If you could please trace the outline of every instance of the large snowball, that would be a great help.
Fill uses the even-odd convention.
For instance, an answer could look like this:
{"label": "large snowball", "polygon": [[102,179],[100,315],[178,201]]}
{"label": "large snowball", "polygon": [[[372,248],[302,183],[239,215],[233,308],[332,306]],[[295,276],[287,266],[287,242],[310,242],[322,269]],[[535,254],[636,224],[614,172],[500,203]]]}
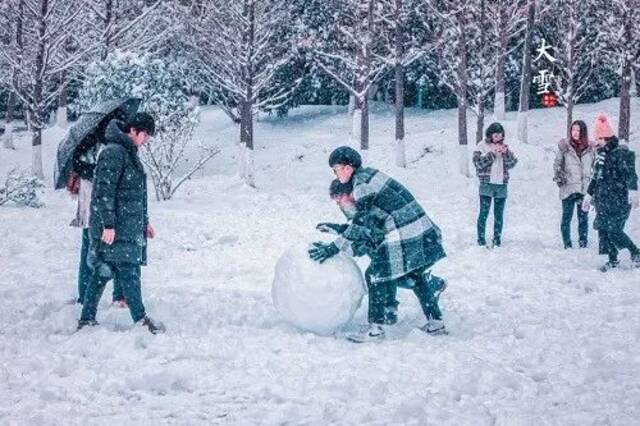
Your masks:
{"label": "large snowball", "polygon": [[358,308],[365,292],[365,288],[361,272],[358,266],[350,257],[340,254],[320,264],[309,258],[307,245],[298,245],[289,249],[281,256],[276,265],[272,291],[274,305],[284,319],[297,328],[323,335],[330,335],[350,321]]}

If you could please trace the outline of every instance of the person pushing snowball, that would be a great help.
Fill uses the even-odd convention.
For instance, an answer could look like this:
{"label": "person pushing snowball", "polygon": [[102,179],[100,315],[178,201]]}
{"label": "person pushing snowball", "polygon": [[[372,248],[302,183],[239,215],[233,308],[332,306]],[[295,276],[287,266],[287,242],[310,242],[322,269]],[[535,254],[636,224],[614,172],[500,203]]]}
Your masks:
{"label": "person pushing snowball", "polygon": [[445,327],[438,304],[438,297],[446,286],[446,281],[430,273],[430,268],[446,255],[442,246],[440,229],[432,222],[410,192],[398,182],[376,169],[362,166],[361,156],[354,149],[344,146],[336,149],[329,155],[329,164],[341,184],[352,190],[351,194],[337,193],[331,196],[350,220],[346,225],[319,223],[316,228],[325,232],[330,231],[340,235],[333,243],[315,242],[309,252],[310,258],[321,263],[341,252],[351,256],[368,255],[372,260],[365,273],[365,280],[369,289],[368,324],[358,332],[347,336],[350,341],[362,342],[384,338],[386,326],[397,323],[397,287],[411,288],[418,298],[428,322],[419,329],[430,334],[445,334]]}

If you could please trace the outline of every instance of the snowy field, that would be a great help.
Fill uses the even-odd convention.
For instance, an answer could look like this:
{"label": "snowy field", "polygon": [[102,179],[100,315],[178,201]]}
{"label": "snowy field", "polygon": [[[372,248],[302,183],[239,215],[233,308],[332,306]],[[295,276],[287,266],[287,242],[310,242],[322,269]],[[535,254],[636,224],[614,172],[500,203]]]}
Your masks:
{"label": "snowy field", "polygon": [[[62,191],[45,190],[43,210],[0,206],[0,424],[132,424],[443,425],[640,425],[640,271],[631,269],[626,251],[620,269],[603,275],[596,270],[606,259],[597,255],[596,233],[590,230],[590,248],[563,251],[559,228],[561,206],[552,177],[552,159],[566,119],[561,108],[531,112],[531,146],[514,143],[515,113],[507,115],[507,141],[520,159],[510,186],[502,248],[492,250],[476,247],[477,182],[457,174],[456,111],[407,111],[410,166],[405,170],[395,167],[390,157],[393,134],[393,112],[378,106],[372,118],[371,149],[366,162],[400,180],[416,195],[434,221],[441,226],[448,255],[434,270],[450,282],[441,302],[450,335],[434,337],[415,330],[424,321],[416,298],[407,290],[400,290],[400,323],[392,337],[381,343],[357,345],[338,338],[301,333],[281,321],[271,303],[271,283],[275,261],[291,244],[328,238],[313,229],[319,221],[341,221],[341,213],[326,194],[332,175],[326,160],[331,149],[347,143],[350,120],[342,107],[307,107],[296,109],[285,119],[262,117],[256,128],[257,190],[242,185],[236,173],[235,127],[219,110],[205,109],[198,137],[223,149],[194,180],[187,183],[172,201],[150,203],[150,216],[158,235],[150,244],[150,265],[143,269],[143,294],[149,315],[166,323],[168,333],[156,336],[132,325],[128,311],[109,306],[111,285],[107,286],[98,315],[99,327],[74,333],[80,308],[66,303],[76,295],[76,273],[80,231],[69,226],[76,204]],[[26,135],[21,134],[16,152],[0,151],[0,174],[15,164],[28,165],[31,157]],[[617,118],[618,102],[614,99],[599,104],[578,106],[575,115],[591,124],[599,110]],[[45,133],[45,158],[50,162],[63,129],[51,128]],[[632,146],[640,152],[640,101],[633,100]],[[635,211],[626,227],[633,239],[640,242],[640,212]],[[357,313],[352,327],[367,320],[364,305]],[[52,177],[52,163],[46,163],[44,172]]]}

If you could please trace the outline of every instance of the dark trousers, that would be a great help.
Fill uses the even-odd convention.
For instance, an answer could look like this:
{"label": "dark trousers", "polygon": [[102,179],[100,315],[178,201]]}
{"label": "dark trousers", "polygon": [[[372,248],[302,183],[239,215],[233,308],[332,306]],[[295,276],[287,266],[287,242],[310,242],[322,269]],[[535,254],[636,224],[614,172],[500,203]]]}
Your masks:
{"label": "dark trousers", "polygon": [[561,233],[565,246],[571,245],[571,223],[574,211],[575,209],[577,212],[579,240],[581,246],[586,246],[588,238],[588,213],[582,210],[581,206],[584,196],[579,193],[575,193],[562,200],[562,210]]}
{"label": "dark trousers", "polygon": [[[112,278],[119,283],[129,308],[133,321],[137,322],[145,316],[145,309],[142,302],[141,287],[141,265],[124,263],[103,263],[100,267],[96,267],[93,272],[92,277],[86,290],[81,317],[81,321],[91,321],[96,319],[97,307],[107,282]],[[110,271],[112,276],[105,274],[105,268]]]}
{"label": "dark trousers", "polygon": [[619,250],[624,249],[628,249],[633,257],[640,254],[640,251],[627,234],[622,231],[613,232],[598,230],[600,249],[600,254],[607,254],[610,261],[617,261]]}
{"label": "dark trousers", "polygon": [[397,322],[397,309],[398,303],[396,299],[397,289],[400,284],[404,284],[407,281],[413,281],[414,284],[412,288],[421,305],[423,311],[427,319],[441,320],[442,316],[435,293],[440,287],[443,280],[436,276],[424,271],[417,271],[397,280],[376,283],[372,283],[369,271],[365,271],[365,278],[369,291],[368,320],[370,323],[383,324],[393,324]]}
{"label": "dark trousers", "polygon": [[[83,229],[82,234],[82,241],[80,258],[78,276],[78,296],[77,303],[84,303],[85,294],[93,273],[87,262],[87,259],[90,242],[89,229]],[[112,300],[117,301],[124,300],[125,298],[122,288],[119,284],[118,280],[114,278]]]}
{"label": "dark trousers", "polygon": [[499,240],[501,237],[503,227],[504,213],[506,198],[497,198],[480,195],[480,209],[477,224],[477,233],[479,242],[485,242],[485,234],[486,224],[491,206],[492,201],[493,199],[494,213],[494,231],[493,238]]}

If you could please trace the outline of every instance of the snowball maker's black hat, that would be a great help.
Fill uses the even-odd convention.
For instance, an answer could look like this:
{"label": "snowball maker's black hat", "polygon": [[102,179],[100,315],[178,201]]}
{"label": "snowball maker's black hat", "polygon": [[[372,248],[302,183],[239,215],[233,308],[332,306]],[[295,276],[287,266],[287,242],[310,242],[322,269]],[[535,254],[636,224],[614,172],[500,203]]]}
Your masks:
{"label": "snowball maker's black hat", "polygon": [[330,154],[329,159],[329,166],[332,167],[338,164],[345,165],[349,165],[357,169],[362,166],[362,159],[360,155],[357,151],[350,147],[346,146],[342,146],[337,148]]}
{"label": "snowball maker's black hat", "polygon": [[491,139],[491,135],[499,133],[500,134],[505,135],[505,132],[503,127],[500,123],[496,122],[495,122],[490,125],[489,126],[486,130],[485,137],[489,140]]}
{"label": "snowball maker's black hat", "polygon": [[139,131],[144,131],[153,136],[155,133],[155,123],[153,118],[150,114],[142,112],[138,112],[128,121],[128,127],[137,129]]}

